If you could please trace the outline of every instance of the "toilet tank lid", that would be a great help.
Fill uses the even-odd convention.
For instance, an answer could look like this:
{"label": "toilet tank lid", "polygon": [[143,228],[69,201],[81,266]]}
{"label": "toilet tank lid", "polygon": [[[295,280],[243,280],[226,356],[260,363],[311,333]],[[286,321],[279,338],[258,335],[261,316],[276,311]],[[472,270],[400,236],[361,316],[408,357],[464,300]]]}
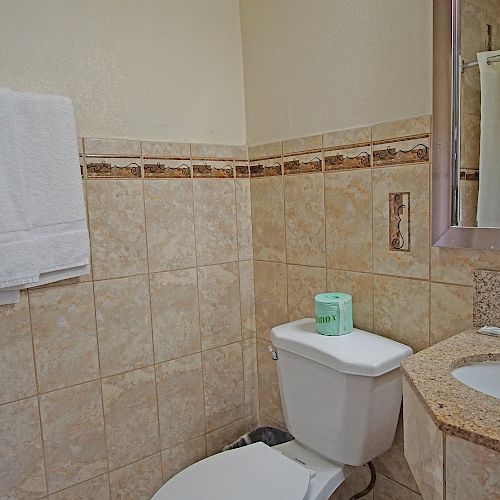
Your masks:
{"label": "toilet tank lid", "polygon": [[339,336],[327,336],[316,333],[314,319],[306,318],[272,328],[271,333],[271,339],[274,345],[279,349],[285,350],[327,366],[342,373],[375,377],[393,370],[399,367],[401,360],[411,355],[413,351],[410,347],[387,338],[355,328],[350,334]]}

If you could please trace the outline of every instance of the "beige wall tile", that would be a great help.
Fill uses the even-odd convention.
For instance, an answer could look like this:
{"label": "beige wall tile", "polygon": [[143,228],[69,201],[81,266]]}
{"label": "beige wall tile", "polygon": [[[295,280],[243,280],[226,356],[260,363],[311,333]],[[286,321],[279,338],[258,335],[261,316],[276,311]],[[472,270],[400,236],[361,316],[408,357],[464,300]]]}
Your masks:
{"label": "beige wall tile", "polygon": [[287,430],[285,424],[277,421],[263,414],[259,414],[258,424],[261,426],[272,426]]}
{"label": "beige wall tile", "polygon": [[374,500],[422,500],[422,497],[418,494],[394,481],[391,480],[382,475],[378,475],[374,491]]}
{"label": "beige wall tile", "polygon": [[258,382],[259,386],[259,407],[262,414],[284,424],[284,418],[280,396],[276,362],[272,358],[269,349],[270,343],[259,339],[257,341]]}
{"label": "beige wall tile", "polygon": [[[379,168],[373,170],[373,260],[374,272],[409,277],[427,279],[429,275],[429,165],[420,165]],[[410,252],[390,251],[389,240],[389,194],[397,192],[410,192],[410,222],[409,226],[410,238]]]}
{"label": "beige wall tile", "polygon": [[325,245],[325,221],[324,198],[324,180],[323,175],[313,174],[307,174],[296,176],[284,176],[285,192],[286,253],[288,263],[316,266],[325,266],[326,262]]}
{"label": "beige wall tile", "polygon": [[202,349],[208,349],[241,340],[241,330],[239,276],[238,262],[198,268],[198,285]]}
{"label": "beige wall tile", "polygon": [[316,135],[291,139],[283,141],[283,154],[297,153],[300,152],[318,149],[320,149],[322,145],[322,135]]}
{"label": "beige wall tile", "polygon": [[259,338],[266,339],[270,339],[270,328],[287,322],[288,315],[287,310],[287,273],[285,264],[255,261],[254,266],[255,294],[256,332]]}
{"label": "beige wall tile", "polygon": [[207,159],[212,158],[233,159],[234,153],[234,147],[231,145],[211,144],[191,143],[191,154],[193,158],[200,158]]}
{"label": "beige wall tile", "polygon": [[424,497],[434,500],[443,499],[443,435],[435,425],[426,410],[408,382],[403,378],[403,406],[404,428],[404,453],[418,486]]}
{"label": "beige wall tile", "polygon": [[87,186],[93,271],[94,279],[102,279],[147,273],[148,268],[147,259],[143,191],[142,182],[129,180],[88,180]]}
{"label": "beige wall tile", "polygon": [[378,474],[382,474],[387,477],[402,484],[413,491],[418,492],[418,487],[404,455],[404,447],[403,443],[404,439],[403,420],[401,413],[392,447],[387,451],[378,457],[374,462]]}
{"label": "beige wall tile", "polygon": [[418,135],[429,134],[431,130],[431,116],[426,115],[424,116],[416,117],[390,122],[379,124],[372,126],[372,140],[375,141]]}
{"label": "beige wall tile", "polygon": [[34,290],[29,292],[34,347],[39,391],[44,392],[88,381],[97,378],[99,374],[93,288],[92,283],[82,283],[80,284]]}
{"label": "beige wall tile", "polygon": [[201,357],[200,353],[159,364],[156,368],[156,375],[160,422],[161,448],[165,449],[191,439],[204,433],[205,429],[204,400]]}
{"label": "beige wall tile", "polygon": [[436,283],[431,283],[431,296],[430,341],[431,345],[464,331],[472,327],[472,288],[458,285],[451,285]]}
{"label": "beige wall tile", "polygon": [[431,247],[431,258],[432,280],[446,283],[468,285],[473,286],[473,271],[479,269],[500,270],[500,251],[496,251],[465,249],[458,249]]}
{"label": "beige wall tile", "polygon": [[258,391],[257,368],[256,339],[251,339],[242,342],[244,378],[245,401],[246,413],[246,417],[256,416],[258,413]]}
{"label": "beige wall tile", "polygon": [[40,396],[40,411],[47,473],[48,491],[53,492],[63,489],[101,474],[107,472],[107,466],[100,383],[95,381],[53,392]]}
{"label": "beige wall tile", "polygon": [[185,468],[201,460],[206,457],[206,449],[205,436],[201,436],[176,446],[170,448],[161,452],[163,473],[163,481],[165,482],[172,478],[176,474]]}
{"label": "beige wall tile", "polygon": [[500,453],[496,451],[462,439],[452,436],[446,436],[446,492],[447,498],[457,500],[482,499],[486,500],[500,497]]}
{"label": "beige wall tile", "polygon": [[236,201],[237,225],[238,247],[239,260],[253,259],[252,229],[251,204],[250,179],[235,179]]}
{"label": "beige wall tile", "polygon": [[37,391],[35,377],[35,372],[29,311],[28,296],[27,292],[21,292],[20,299],[18,304],[0,306],[0,322],[1,326],[0,343],[0,364],[1,368],[0,385],[0,404],[34,395]]}
{"label": "beige wall tile", "polygon": [[142,367],[153,363],[153,350],[148,275],[138,276],[103,281],[94,283],[101,376],[106,376]]}
{"label": "beige wall tile", "polygon": [[71,487],[49,496],[48,500],[109,500],[110,496],[108,476],[109,475],[105,474]]}
{"label": "beige wall tile", "polygon": [[144,190],[149,268],[150,272],[155,272],[193,267],[196,265],[193,196],[192,179],[170,179],[166,180],[144,180]]}
{"label": "beige wall tile", "polygon": [[[369,484],[371,476],[369,468],[366,466],[354,468],[353,471],[336,490],[329,500],[351,500],[352,496],[361,491]],[[373,490],[366,495],[362,497],[362,500],[373,500]]]}
{"label": "beige wall tile", "polygon": [[234,159],[237,160],[243,161],[248,161],[248,147],[245,145],[235,145],[234,148]]}
{"label": "beige wall tile", "polygon": [[288,320],[292,321],[308,317],[315,317],[314,295],[326,291],[326,269],[322,268],[291,265],[287,265],[288,301]]}
{"label": "beige wall tile", "polygon": [[206,437],[207,445],[207,456],[213,455],[222,451],[225,446],[233,442],[246,433],[246,419],[242,419],[214,431],[207,433]]}
{"label": "beige wall tile", "polygon": [[284,191],[283,180],[282,176],[271,177],[255,179],[251,179],[252,232],[254,249],[254,258],[260,260],[267,260],[281,262],[285,262],[286,258],[285,241]]}
{"label": "beige wall tile", "polygon": [[241,329],[242,339],[254,338],[256,336],[255,313],[254,273],[254,265],[253,261],[239,261],[240,290],[241,316]]}
{"label": "beige wall tile", "polygon": [[345,171],[325,174],[325,197],[327,264],[329,268],[357,271],[371,271],[372,267],[372,198],[371,175],[370,170],[361,170],[359,171]]}
{"label": "beige wall tile", "polygon": [[197,179],[193,181],[194,189],[194,204],[197,264],[201,266],[236,261],[238,260],[235,190],[234,180],[228,179]]}
{"label": "beige wall tile", "polygon": [[353,325],[357,328],[371,332],[373,331],[373,320],[374,316],[373,305],[373,274],[333,270],[327,269],[327,287],[329,292],[338,292],[347,293],[352,296],[353,306]]}
{"label": "beige wall tile", "polygon": [[141,146],[139,140],[121,139],[111,139],[87,138],[83,138],[84,144],[85,154],[90,155],[110,155],[133,156],[141,156]]}
{"label": "beige wall tile", "polygon": [[249,159],[251,160],[260,158],[264,158],[278,156],[282,156],[282,142],[277,142],[269,143],[249,146],[248,149]]}
{"label": "beige wall tile", "polygon": [[46,494],[46,486],[42,442],[37,398],[35,397],[0,406],[0,498],[4,499],[39,498]]}
{"label": "beige wall tile", "polygon": [[187,269],[154,274],[150,274],[151,304],[155,353],[155,361],[159,362],[201,351],[201,345],[199,319],[197,275],[196,269]]}
{"label": "beige wall tile", "polygon": [[374,309],[376,313],[374,319],[374,332],[410,346],[416,352],[429,346],[429,299],[430,289],[429,282],[409,279],[374,275]]}
{"label": "beige wall tile", "polygon": [[116,500],[149,500],[163,484],[161,460],[160,454],[156,454],[110,473],[109,478],[110,483],[111,499]]}
{"label": "beige wall tile", "polygon": [[211,431],[245,417],[245,404],[242,350],[240,342],[204,352],[202,354],[205,405],[206,427],[207,431]]}
{"label": "beige wall tile", "polygon": [[147,157],[172,158],[190,158],[190,144],[188,143],[165,142],[145,141],[141,141],[142,155]]}
{"label": "beige wall tile", "polygon": [[150,455],[159,451],[158,413],[154,371],[153,367],[145,368],[106,378],[102,380],[102,385],[106,431],[106,441],[108,452],[109,468],[113,470]]}
{"label": "beige wall tile", "polygon": [[347,129],[329,132],[323,134],[323,148],[337,148],[341,146],[345,146],[352,145],[369,143],[371,140],[371,127],[360,127],[362,128]]}

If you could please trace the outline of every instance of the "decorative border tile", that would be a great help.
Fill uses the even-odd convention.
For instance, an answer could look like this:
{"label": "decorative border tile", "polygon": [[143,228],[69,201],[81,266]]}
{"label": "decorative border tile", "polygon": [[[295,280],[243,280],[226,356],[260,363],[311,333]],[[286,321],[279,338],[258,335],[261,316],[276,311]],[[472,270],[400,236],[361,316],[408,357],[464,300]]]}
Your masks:
{"label": "decorative border tile", "polygon": [[340,170],[347,170],[371,167],[371,147],[369,143],[360,145],[361,146],[330,150],[324,150],[324,156],[325,172]]}
{"label": "decorative border tile", "polygon": [[138,179],[142,178],[141,158],[124,158],[102,157],[93,157],[85,156],[86,164],[87,178],[125,178]]}
{"label": "decorative border tile", "polygon": [[285,175],[290,175],[304,173],[321,173],[323,169],[323,163],[321,150],[315,151],[310,154],[294,155],[285,157],[283,163]]}
{"label": "decorative border tile", "polygon": [[389,251],[410,252],[410,192],[399,192],[395,193],[389,193]]}
{"label": "decorative border tile", "polygon": [[173,159],[174,158],[166,159],[144,158],[143,162],[144,164],[144,178],[191,178],[191,171],[190,160],[181,158]]}
{"label": "decorative border tile", "polygon": [[193,178],[234,178],[234,169],[233,160],[202,160],[198,159],[192,161]]}
{"label": "decorative border tile", "polygon": [[479,170],[468,170],[470,169],[465,170],[461,169],[460,172],[460,180],[464,180],[477,181],[479,180]]}
{"label": "decorative border tile", "polygon": [[250,177],[252,178],[272,176],[278,176],[282,175],[282,168],[281,157],[273,157],[275,158],[270,158],[252,161],[250,163]]}
{"label": "decorative border tile", "polygon": [[375,167],[419,163],[428,163],[430,160],[430,138],[427,134],[426,136],[416,137],[410,139],[379,142],[373,143],[373,166]]}
{"label": "decorative border tile", "polygon": [[238,162],[235,166],[235,174],[236,178],[249,178],[250,176],[250,170],[249,165],[248,163],[244,165],[243,164]]}

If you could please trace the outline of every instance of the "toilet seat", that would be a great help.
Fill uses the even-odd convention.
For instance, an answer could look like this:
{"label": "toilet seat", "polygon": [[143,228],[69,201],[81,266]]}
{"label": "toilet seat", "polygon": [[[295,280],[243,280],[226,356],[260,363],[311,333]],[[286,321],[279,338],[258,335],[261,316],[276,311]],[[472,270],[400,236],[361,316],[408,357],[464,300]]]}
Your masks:
{"label": "toilet seat", "polygon": [[240,500],[304,500],[308,493],[310,480],[310,471],[305,467],[295,462],[263,443],[254,444],[220,453],[200,461],[183,470],[162,486],[151,500],[219,500],[223,499]]}

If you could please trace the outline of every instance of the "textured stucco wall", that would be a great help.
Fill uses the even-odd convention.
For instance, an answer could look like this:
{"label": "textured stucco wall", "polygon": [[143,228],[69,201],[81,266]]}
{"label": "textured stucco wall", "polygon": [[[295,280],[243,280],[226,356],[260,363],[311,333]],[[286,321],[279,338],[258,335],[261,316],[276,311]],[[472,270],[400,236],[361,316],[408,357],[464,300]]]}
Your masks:
{"label": "textured stucco wall", "polygon": [[240,0],[244,63],[247,134],[247,140],[251,144],[394,120],[431,113],[432,61],[432,0]]}
{"label": "textured stucco wall", "polygon": [[78,133],[83,136],[156,139],[201,142],[245,143],[245,131],[242,56],[238,0],[43,0],[0,0],[0,85],[20,90],[62,94],[73,98],[77,116]]}

